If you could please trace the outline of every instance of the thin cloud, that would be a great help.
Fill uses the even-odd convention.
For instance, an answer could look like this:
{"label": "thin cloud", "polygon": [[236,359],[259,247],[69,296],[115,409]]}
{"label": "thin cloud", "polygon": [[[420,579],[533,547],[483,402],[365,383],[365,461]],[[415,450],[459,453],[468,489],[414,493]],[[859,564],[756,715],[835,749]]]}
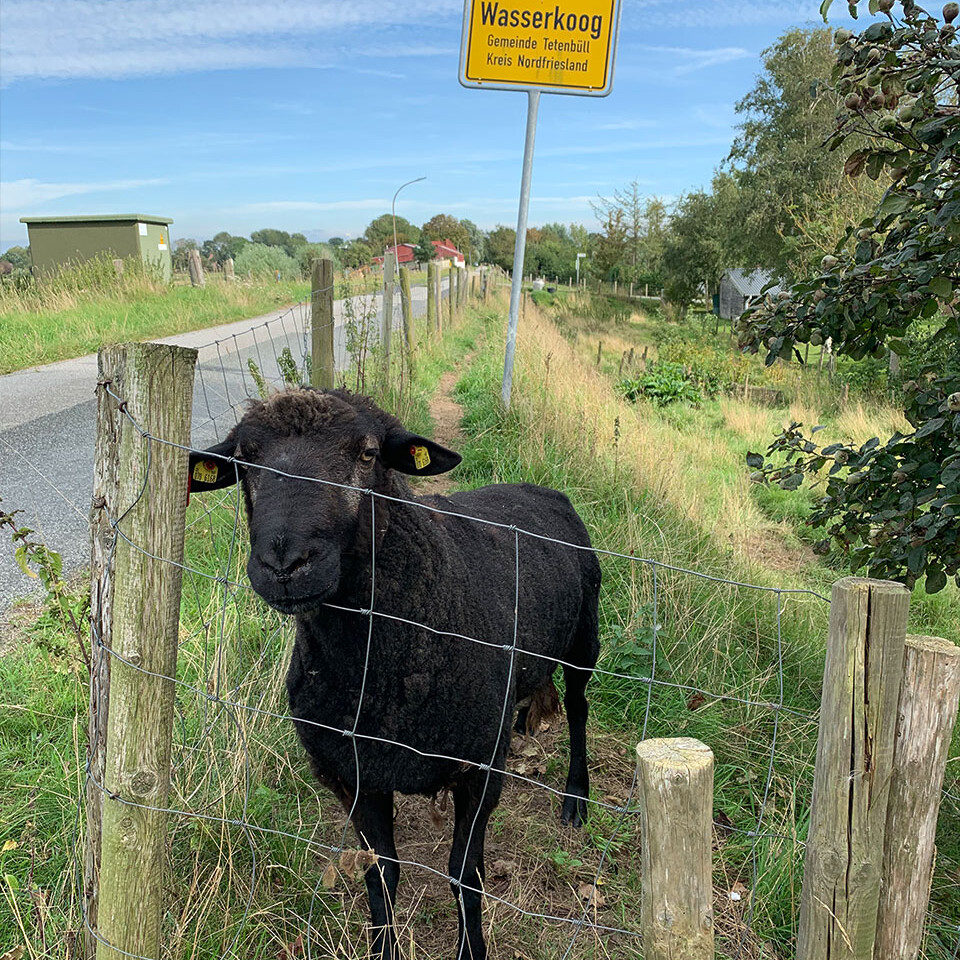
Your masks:
{"label": "thin cloud", "polygon": [[236,214],[294,211],[299,212],[322,212],[334,210],[379,209],[390,205],[390,201],[383,198],[366,198],[358,200],[346,200],[323,202],[304,200],[282,200],[257,202],[224,209],[223,213]]}
{"label": "thin cloud", "polygon": [[598,124],[593,128],[602,131],[617,131],[626,130],[649,129],[661,126],[657,121],[646,119],[626,119],[618,121],[614,121]]}
{"label": "thin cloud", "polygon": [[[627,0],[627,8],[638,14],[643,22],[660,26],[693,28],[706,27],[739,27],[788,22],[796,23],[806,21],[823,24],[819,11],[820,0],[726,0],[722,3],[705,3],[701,0]],[[838,0],[831,12],[831,22],[848,19],[845,5]]]}
{"label": "thin cloud", "polygon": [[8,211],[24,211],[31,207],[66,197],[86,194],[107,193],[164,185],[170,182],[164,179],[120,180],[115,181],[63,183],[47,183],[34,179],[22,179],[0,183],[0,195],[3,207]]}
{"label": "thin cloud", "polygon": [[671,71],[674,76],[679,76],[703,69],[753,57],[751,52],[741,47],[728,47],[709,49],[698,49],[682,47],[646,46],[640,49],[653,53],[665,55],[675,61]]}
{"label": "thin cloud", "polygon": [[351,63],[359,58],[448,56],[452,48],[422,43],[370,47],[369,32],[431,21],[460,8],[456,0],[420,0],[414,10],[381,0],[349,5],[338,0],[288,0],[278,4],[264,4],[256,0],[215,0],[193,10],[174,0],[4,0],[4,33],[0,48],[3,86],[28,79],[115,78],[213,70],[283,67],[327,67]]}

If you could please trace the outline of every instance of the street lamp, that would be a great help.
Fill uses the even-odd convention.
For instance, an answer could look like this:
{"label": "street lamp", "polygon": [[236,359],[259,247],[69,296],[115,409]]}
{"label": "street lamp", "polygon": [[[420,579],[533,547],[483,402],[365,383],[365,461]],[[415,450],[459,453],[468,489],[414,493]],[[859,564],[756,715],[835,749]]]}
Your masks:
{"label": "street lamp", "polygon": [[401,185],[394,194],[391,207],[394,239],[395,256],[399,262],[397,249],[398,245],[397,240],[395,209],[396,198],[403,188],[409,185],[427,179],[423,176],[407,182]]}
{"label": "street lamp", "polygon": [[576,253],[576,274],[577,286],[579,286],[580,262],[581,259],[586,257],[588,255],[585,253]]}

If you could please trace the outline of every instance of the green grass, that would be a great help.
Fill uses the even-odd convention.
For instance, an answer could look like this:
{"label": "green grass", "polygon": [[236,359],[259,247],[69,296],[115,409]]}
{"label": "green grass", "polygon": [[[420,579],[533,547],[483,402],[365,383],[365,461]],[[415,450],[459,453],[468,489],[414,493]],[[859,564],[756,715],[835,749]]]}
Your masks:
{"label": "green grass", "polygon": [[227,284],[212,279],[203,289],[188,286],[120,288],[75,297],[73,302],[63,307],[49,306],[27,311],[16,309],[7,301],[0,300],[0,374],[95,352],[103,344],[163,337],[256,316],[309,297],[309,283],[277,283],[257,285]]}

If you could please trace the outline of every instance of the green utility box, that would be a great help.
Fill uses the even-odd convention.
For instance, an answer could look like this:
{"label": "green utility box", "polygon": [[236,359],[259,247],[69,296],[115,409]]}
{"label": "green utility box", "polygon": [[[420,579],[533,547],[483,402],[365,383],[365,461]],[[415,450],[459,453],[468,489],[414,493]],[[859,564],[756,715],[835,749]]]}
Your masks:
{"label": "green utility box", "polygon": [[35,271],[39,274],[49,274],[66,265],[104,255],[120,258],[138,257],[160,269],[165,280],[169,281],[172,271],[169,230],[172,219],[134,214],[100,216],[24,217],[19,220],[27,225],[31,255]]}

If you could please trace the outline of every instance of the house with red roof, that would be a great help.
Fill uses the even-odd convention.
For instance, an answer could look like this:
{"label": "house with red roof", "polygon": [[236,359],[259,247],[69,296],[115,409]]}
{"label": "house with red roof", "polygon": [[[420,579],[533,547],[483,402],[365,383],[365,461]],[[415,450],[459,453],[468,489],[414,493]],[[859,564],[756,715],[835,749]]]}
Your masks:
{"label": "house with red roof", "polygon": [[[434,246],[434,259],[443,260],[453,259],[459,266],[465,263],[465,257],[450,240],[433,240],[429,242]],[[401,266],[416,262],[416,245],[409,243],[401,243],[395,246],[388,247],[386,252],[395,252],[397,264]],[[384,261],[384,256],[373,257],[373,262],[382,265]]]}

